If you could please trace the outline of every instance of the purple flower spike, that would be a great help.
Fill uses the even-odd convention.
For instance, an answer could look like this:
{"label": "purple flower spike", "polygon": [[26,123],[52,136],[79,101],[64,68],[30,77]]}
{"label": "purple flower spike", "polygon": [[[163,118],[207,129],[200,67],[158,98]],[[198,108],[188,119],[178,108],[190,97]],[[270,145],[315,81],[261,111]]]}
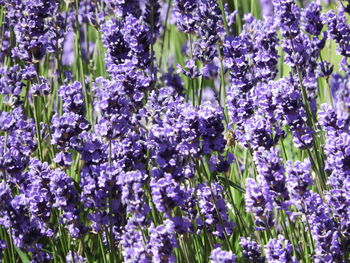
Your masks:
{"label": "purple flower spike", "polygon": [[162,225],[155,227],[152,224],[149,230],[150,231],[149,252],[152,253],[152,262],[159,263],[164,262],[175,263],[176,261],[175,255],[173,253],[173,249],[177,247],[177,242],[175,234],[174,225],[172,221],[166,220]]}
{"label": "purple flower spike", "polygon": [[217,247],[211,251],[210,257],[211,263],[235,263],[236,261],[236,256],[230,251],[226,251],[219,247]]}
{"label": "purple flower spike", "polygon": [[245,238],[246,237],[241,237],[240,240],[240,244],[242,248],[242,252],[245,259],[250,263],[261,263],[265,262],[265,257],[262,256],[261,246],[255,241],[250,238],[251,237]]}
{"label": "purple flower spike", "polygon": [[273,196],[266,183],[267,182],[262,182],[258,184],[254,179],[248,178],[246,181],[246,191],[245,196],[246,208],[247,212],[250,212],[254,214],[255,220],[256,230],[265,230],[270,228],[274,226],[273,211]]}
{"label": "purple flower spike", "polygon": [[274,238],[269,241],[266,245],[264,250],[266,255],[267,262],[272,263],[297,263],[298,261],[294,260],[292,256],[293,249],[292,244],[281,235],[280,235],[276,238]]}

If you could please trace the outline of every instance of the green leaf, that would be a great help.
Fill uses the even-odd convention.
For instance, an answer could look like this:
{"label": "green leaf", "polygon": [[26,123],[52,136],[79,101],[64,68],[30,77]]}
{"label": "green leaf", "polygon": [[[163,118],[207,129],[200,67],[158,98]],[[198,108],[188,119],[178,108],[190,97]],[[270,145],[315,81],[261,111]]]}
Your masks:
{"label": "green leaf", "polygon": [[217,176],[217,178],[224,182],[229,184],[230,186],[243,193],[245,193],[245,189],[239,185],[226,178],[222,176]]}
{"label": "green leaf", "polygon": [[21,259],[23,263],[30,263],[30,261],[27,255],[17,247],[15,245],[15,249],[17,253]]}

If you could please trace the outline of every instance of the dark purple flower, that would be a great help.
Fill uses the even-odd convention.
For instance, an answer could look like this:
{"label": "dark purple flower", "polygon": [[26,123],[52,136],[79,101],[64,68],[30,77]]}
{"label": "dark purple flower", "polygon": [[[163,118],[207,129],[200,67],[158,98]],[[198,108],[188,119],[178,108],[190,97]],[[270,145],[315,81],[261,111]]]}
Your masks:
{"label": "dark purple flower", "polygon": [[337,50],[344,58],[341,62],[345,67],[347,71],[348,65],[346,58],[350,57],[350,44],[349,40],[350,34],[350,27],[347,21],[347,19],[343,5],[340,5],[337,15],[334,10],[331,10],[322,16],[323,21],[327,24],[328,28],[327,31],[329,35],[338,45]]}
{"label": "dark purple flower", "polygon": [[74,84],[61,86],[58,90],[58,94],[61,98],[63,102],[63,111],[66,112],[70,112],[78,114],[83,116],[85,112],[85,106],[83,96],[83,88],[81,83],[77,81],[73,83]]}
{"label": "dark purple flower", "polygon": [[39,252],[42,246],[39,242],[39,239],[43,237],[52,237],[53,231],[41,220],[32,219],[28,207],[28,200],[24,194],[21,194],[14,196],[10,187],[4,180],[0,184],[0,225],[6,229],[7,229],[8,233],[11,233],[14,245],[26,251]]}
{"label": "dark purple flower", "polygon": [[242,237],[240,239],[240,244],[242,248],[242,253],[246,261],[250,263],[261,263],[265,262],[265,257],[262,256],[261,246],[257,242],[253,240],[249,237],[248,238]]}
{"label": "dark purple flower", "polygon": [[188,218],[184,217],[176,216],[178,217],[173,217],[167,218],[172,221],[174,225],[174,229],[176,232],[177,233],[181,235],[187,233],[192,233],[193,231],[193,227],[192,223]]}
{"label": "dark purple flower", "polygon": [[150,29],[151,37],[152,40],[151,43],[155,42],[160,30],[161,25],[160,20],[160,11],[161,7],[159,3],[159,0],[147,0],[146,3],[145,7],[144,20]]}
{"label": "dark purple flower", "polygon": [[212,183],[209,187],[209,185],[203,183],[197,187],[198,205],[200,209],[200,212],[204,219],[198,218],[197,223],[200,228],[205,227],[207,231],[218,237],[222,239],[228,238],[232,234],[234,223],[228,218],[228,212],[226,202],[223,196],[223,187],[217,183]]}
{"label": "dark purple flower", "polygon": [[322,199],[318,194],[314,193],[304,200],[304,202],[306,209],[305,213],[307,217],[308,223],[311,227],[312,236],[316,243],[315,256],[314,260],[319,263],[324,262],[343,262],[343,253],[341,249],[340,234],[337,228],[336,222],[334,220],[329,207]]}
{"label": "dark purple flower", "polygon": [[53,145],[57,145],[60,150],[68,150],[71,148],[79,151],[81,148],[81,139],[79,135],[83,132],[89,130],[90,126],[87,120],[84,119],[81,115],[71,112],[65,112],[60,118],[57,113],[52,117],[51,126],[52,139],[51,142]]}
{"label": "dark purple flower", "polygon": [[148,223],[146,219],[148,212],[150,212],[150,209],[147,203],[145,203],[145,192],[143,188],[146,182],[147,176],[144,171],[132,171],[130,172],[122,173],[118,178],[118,183],[121,187],[121,201],[123,205],[126,205],[127,212],[135,214],[133,218],[139,224],[143,224]]}
{"label": "dark purple flower", "polygon": [[[13,32],[14,32],[17,45],[12,49],[12,56],[21,60],[35,63],[41,60],[47,52],[50,53],[56,52],[61,48],[64,37],[64,33],[66,25],[63,17],[59,12],[59,1],[55,0],[51,0],[49,1],[10,1],[7,3],[8,11],[7,15],[13,26]],[[51,17],[51,20],[46,18]]]}
{"label": "dark purple flower", "polygon": [[300,16],[300,12],[299,8],[295,2],[294,0],[273,0],[272,2],[274,6],[275,14],[281,27],[282,32],[282,36],[287,38],[294,37],[299,34],[300,31],[299,26]]}
{"label": "dark purple flower", "polygon": [[274,201],[275,201],[277,205],[283,208],[285,202],[289,200],[288,192],[286,186],[286,179],[284,174],[285,170],[280,157],[279,156],[279,151],[274,148],[267,150],[261,147],[254,153],[254,159],[256,166],[257,171],[259,175],[258,180],[261,181],[265,181],[265,182],[269,188],[270,192],[274,197]]}
{"label": "dark purple flower", "polygon": [[245,195],[246,211],[254,214],[256,229],[259,230],[265,230],[270,228],[274,226],[273,211],[273,195],[270,190],[266,182],[261,182],[257,183],[254,179],[248,178],[246,181],[246,191]]}
{"label": "dark purple flower", "polygon": [[23,186],[27,202],[28,209],[32,217],[48,222],[52,213],[52,209],[56,207],[62,211],[62,215],[59,222],[67,226],[70,233],[74,238],[80,236],[82,230],[79,221],[78,194],[74,187],[74,184],[72,178],[68,176],[62,171],[58,169],[52,170],[47,163],[42,163],[36,159],[32,159],[28,171],[25,176],[26,180]]}
{"label": "dark purple flower", "polygon": [[102,26],[103,38],[103,43],[107,49],[106,62],[106,69],[110,74],[124,76],[122,75],[134,68],[138,68],[145,69],[149,67],[152,59],[150,51],[151,36],[149,27],[142,22],[142,18],[139,19],[132,15],[128,15],[122,20],[115,20],[113,19],[108,21]]}
{"label": "dark purple flower", "polygon": [[152,200],[154,203],[158,211],[163,212],[169,212],[177,206],[182,206],[186,197],[186,192],[184,188],[177,182],[173,179],[170,174],[164,174],[162,178],[157,179],[152,177],[150,184],[152,196]]}
{"label": "dark purple flower", "polygon": [[119,18],[123,18],[129,14],[131,14],[135,16],[136,17],[141,17],[140,0],[116,0],[118,1],[112,0],[104,0],[105,3],[111,7],[113,14],[117,16]]}
{"label": "dark purple flower", "polygon": [[187,33],[192,33],[194,32],[198,14],[197,6],[198,4],[196,0],[176,0],[172,3],[173,7],[172,11],[175,18],[176,24],[179,30],[184,32]]}
{"label": "dark purple flower", "polygon": [[3,254],[3,250],[7,248],[7,246],[6,241],[2,240],[0,240],[0,260],[2,260]]}
{"label": "dark purple flower", "polygon": [[267,120],[265,116],[263,116],[256,114],[250,118],[245,121],[242,129],[237,129],[235,134],[237,139],[245,146],[256,150],[261,147],[262,148],[269,149],[275,145],[278,141],[280,137],[279,134],[273,134],[273,125]]}
{"label": "dark purple flower", "polygon": [[313,135],[314,131],[308,126],[306,113],[302,99],[301,91],[300,91],[298,83],[292,78],[288,79],[284,78],[277,82],[278,88],[275,94],[275,99],[279,102],[277,110],[280,113],[284,120],[284,124],[289,125],[290,129],[292,132],[294,142],[297,147],[302,149],[306,149],[312,147],[313,143]]}
{"label": "dark purple flower", "polygon": [[292,258],[293,247],[291,243],[281,235],[280,235],[276,238],[274,238],[269,241],[266,245],[264,249],[267,261],[267,262],[272,263],[290,263],[299,262]]}
{"label": "dark purple flower", "polygon": [[1,175],[10,176],[10,180],[20,181],[23,179],[21,172],[25,169],[29,162],[29,156],[33,153],[37,146],[37,143],[34,136],[35,134],[35,125],[33,120],[26,118],[22,108],[18,107],[11,112],[0,112],[0,130],[6,133],[0,137],[0,169],[4,171]]}
{"label": "dark purple flower", "polygon": [[27,66],[21,67],[17,64],[9,68],[5,67],[0,68],[0,94],[4,95],[5,101],[6,103],[11,105],[16,103],[22,90],[25,85],[22,81],[32,79],[36,76],[36,72],[34,66]]}
{"label": "dark purple flower", "polygon": [[322,8],[321,5],[317,4],[318,3],[311,2],[307,7],[302,13],[302,24],[305,31],[310,34],[316,36],[320,35],[324,25],[321,19],[321,12]]}
{"label": "dark purple flower", "polygon": [[122,247],[122,251],[124,259],[124,261],[128,262],[132,262],[149,263],[151,262],[151,256],[152,255],[148,254],[146,240],[144,240],[142,231],[136,228],[135,227],[135,226],[131,224],[127,224],[125,227],[125,231],[123,233],[121,241]]}
{"label": "dark purple flower", "polygon": [[91,223],[91,228],[97,232],[101,232],[106,227],[113,226],[113,231],[115,235],[120,235],[121,227],[125,219],[126,207],[122,204],[121,195],[121,191],[120,187],[117,183],[117,177],[120,173],[122,168],[115,165],[114,160],[111,164],[107,163],[93,164],[83,167],[80,177],[81,178],[80,183],[82,189],[81,198],[83,205],[88,208],[91,208],[91,212],[88,215],[88,219]]}
{"label": "dark purple flower", "polygon": [[311,176],[310,171],[311,164],[309,160],[305,160],[304,162],[297,161],[293,164],[291,161],[287,161],[286,166],[286,185],[290,196],[292,201],[299,203],[305,196],[309,194],[309,189],[313,184],[313,180]]}
{"label": "dark purple flower", "polygon": [[177,247],[177,243],[174,226],[173,222],[169,220],[165,220],[163,224],[156,227],[152,225],[149,229],[150,234],[150,238],[148,246],[149,246],[148,250],[152,257],[152,262],[167,262],[172,263],[176,262],[176,258],[173,253],[173,249]]}

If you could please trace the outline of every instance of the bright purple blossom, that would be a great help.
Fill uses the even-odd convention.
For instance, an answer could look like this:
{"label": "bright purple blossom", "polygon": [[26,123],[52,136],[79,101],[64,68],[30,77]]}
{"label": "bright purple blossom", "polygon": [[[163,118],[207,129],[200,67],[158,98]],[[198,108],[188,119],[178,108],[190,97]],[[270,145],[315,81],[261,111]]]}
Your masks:
{"label": "bright purple blossom", "polygon": [[280,235],[276,238],[274,238],[269,241],[266,245],[264,249],[266,256],[267,262],[272,263],[290,263],[299,262],[295,260],[294,260],[292,255],[293,249],[292,244],[286,239],[281,235]]}
{"label": "bright purple blossom", "polygon": [[226,251],[219,247],[217,247],[211,251],[210,258],[211,261],[209,262],[216,263],[235,263],[236,261],[236,256],[230,251]]}

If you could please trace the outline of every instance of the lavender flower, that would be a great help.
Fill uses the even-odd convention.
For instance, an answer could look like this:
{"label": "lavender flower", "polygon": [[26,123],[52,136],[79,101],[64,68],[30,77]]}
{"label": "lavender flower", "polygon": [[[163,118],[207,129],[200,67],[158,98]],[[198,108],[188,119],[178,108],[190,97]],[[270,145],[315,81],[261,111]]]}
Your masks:
{"label": "lavender flower", "polygon": [[10,180],[19,181],[23,179],[21,172],[25,169],[29,162],[29,158],[36,148],[37,144],[34,138],[35,130],[35,125],[33,120],[29,119],[27,120],[22,109],[20,107],[13,109],[12,113],[6,112],[0,112],[0,130],[6,133],[0,137],[0,147],[1,151],[0,160],[0,169],[3,171],[2,176],[7,176],[11,175]]}
{"label": "lavender flower", "polygon": [[[16,37],[17,46],[12,49],[12,53],[13,57],[17,57],[24,61],[33,62],[38,62],[45,56],[46,52],[53,53],[60,49],[62,43],[64,38],[64,30],[65,26],[63,17],[58,13],[59,5],[59,1],[53,0],[48,1],[28,1],[24,2],[20,1],[9,1],[7,4],[9,11],[8,16],[13,26],[13,30]],[[46,17],[51,17],[54,19],[48,20]]]}
{"label": "lavender flower", "polygon": [[146,160],[145,158],[147,151],[145,141],[145,134],[139,130],[139,133],[132,131],[125,135],[123,139],[119,141],[115,141],[112,145],[112,155],[111,157],[116,163],[124,172],[137,170],[141,170],[145,169]]}
{"label": "lavender flower", "polygon": [[[14,96],[16,101],[17,100],[24,86],[23,80],[28,80],[33,78],[37,75],[33,66],[23,67],[22,69],[19,65],[15,65],[7,69],[6,67],[0,68],[0,94],[7,96]],[[11,97],[6,99],[10,102],[11,101]]]}
{"label": "lavender flower", "polygon": [[330,210],[328,206],[326,205],[318,194],[312,193],[305,201],[306,212],[304,213],[310,217],[306,220],[309,220],[309,225],[311,225],[311,229],[313,238],[316,242],[315,257],[315,262],[343,262],[343,253],[341,250],[341,245],[339,241],[339,233],[337,229],[337,225],[331,217]]}
{"label": "lavender flower", "polygon": [[280,205],[283,209],[284,204],[289,198],[286,186],[286,179],[284,173],[285,170],[281,161],[278,150],[273,148],[269,150],[265,150],[265,149],[261,147],[256,151],[254,155],[254,159],[259,176],[258,181],[264,181],[268,185],[270,192],[274,197],[274,201],[275,201],[279,207]]}
{"label": "lavender flower", "polygon": [[271,228],[274,224],[273,213],[273,196],[267,185],[265,181],[257,183],[253,178],[247,178],[246,183],[246,191],[245,196],[246,208],[247,212],[250,212],[254,214],[255,220],[256,230],[263,230]]}
{"label": "lavender flower", "polygon": [[[326,200],[331,209],[333,216],[337,219],[336,224],[328,217],[322,217],[324,223],[318,225],[321,230],[314,230],[317,231],[322,231],[322,228],[327,228],[329,234],[326,241],[316,234],[316,239],[320,239],[319,257],[320,259],[327,258],[327,260],[340,260],[340,246],[344,247],[348,247],[348,243],[346,240],[350,232],[349,220],[350,214],[347,208],[350,200],[348,193],[349,189],[349,162],[348,143],[350,139],[350,135],[347,124],[349,119],[344,119],[344,114],[337,115],[335,111],[326,105],[322,105],[322,110],[319,115],[322,124],[326,131],[326,139],[325,152],[327,156],[326,165],[326,169],[330,174],[327,182],[331,189],[326,194]],[[332,256],[326,257],[326,254],[322,251],[332,251]],[[339,238],[340,234],[344,237],[341,239],[341,246],[339,243]],[[323,208],[326,211],[323,213],[328,215],[330,211]],[[335,255],[339,252],[339,258]],[[319,201],[321,208],[323,204]],[[329,247],[329,243],[331,243],[331,247]]]}
{"label": "lavender flower", "polygon": [[198,195],[200,212],[204,218],[204,222],[200,217],[197,221],[197,223],[201,228],[203,224],[203,226],[210,232],[214,235],[222,239],[227,238],[232,234],[233,227],[233,223],[229,220],[227,208],[225,200],[222,194],[223,190],[222,186],[216,183],[210,185],[202,184],[198,186],[197,195]]}
{"label": "lavender flower", "polygon": [[223,136],[224,128],[222,122],[224,118],[222,110],[220,107],[214,107],[209,104],[211,103],[203,103],[200,107],[198,111],[199,124],[198,129],[201,136],[202,146],[201,145],[202,151],[201,149],[202,154],[209,154],[214,151],[223,152],[226,144],[226,141]]}
{"label": "lavender flower", "polygon": [[51,143],[58,146],[59,150],[68,150],[71,148],[77,150],[81,149],[81,141],[79,136],[82,132],[87,131],[90,127],[88,122],[84,118],[77,114],[72,112],[65,112],[60,118],[57,114],[53,115],[51,128],[52,138]]}
{"label": "lavender flower", "polygon": [[47,227],[47,225],[40,220],[33,220],[30,218],[30,214],[27,207],[28,201],[24,194],[20,194],[16,196],[12,195],[10,186],[3,180],[0,185],[0,205],[1,209],[0,218],[0,223],[10,234],[10,227],[14,244],[18,247],[27,251],[32,251],[41,252],[41,246],[38,242],[40,238],[45,237],[50,237],[53,235],[53,231]]}
{"label": "lavender flower", "polygon": [[247,262],[255,263],[261,263],[265,262],[265,258],[262,256],[261,247],[257,242],[253,240],[249,237],[248,238],[242,237],[240,239],[240,244],[243,250],[242,251],[244,257]]}
{"label": "lavender flower", "polygon": [[127,224],[124,231],[121,242],[123,248],[122,253],[123,253],[124,261],[130,263],[134,263],[138,262],[147,263],[151,262],[151,256],[152,255],[148,254],[147,247],[147,245],[144,240],[142,231],[135,228],[136,227],[130,224]]}
{"label": "lavender flower", "polygon": [[195,0],[175,0],[173,3],[173,12],[178,29],[186,33],[193,33],[197,19],[197,1]]}
{"label": "lavender flower", "polygon": [[177,261],[173,253],[173,249],[177,247],[177,243],[174,232],[174,226],[171,220],[166,220],[162,225],[155,227],[152,224],[149,230],[150,231],[149,252],[152,256],[152,262],[159,263],[164,262],[168,262],[172,263]]}
{"label": "lavender flower", "polygon": [[82,188],[81,200],[86,208],[93,208],[88,215],[88,218],[91,223],[91,228],[97,232],[101,232],[106,226],[110,227],[112,224],[114,234],[118,236],[121,232],[121,227],[125,219],[126,209],[121,200],[121,192],[120,185],[117,184],[117,177],[120,173],[121,167],[115,165],[114,161],[110,163],[91,164],[83,168],[81,175],[81,180],[80,184]]}
{"label": "lavender flower", "polygon": [[[150,185],[151,187],[152,199],[158,211],[163,212],[168,212],[177,206],[182,206],[186,197],[186,191],[172,178],[170,174],[165,174],[159,179],[152,178]],[[153,176],[155,175],[155,171],[153,171]]]}
{"label": "lavender flower", "polygon": [[144,20],[150,29],[151,35],[152,40],[151,43],[155,42],[157,37],[159,34],[161,24],[160,23],[160,9],[161,7],[159,3],[159,0],[147,0],[145,9]]}
{"label": "lavender flower", "polygon": [[132,128],[132,118],[133,109],[129,99],[126,95],[121,84],[113,81],[109,81],[104,79],[97,79],[99,86],[95,87],[96,95],[97,99],[95,103],[95,106],[101,115],[97,124],[96,129],[97,134],[101,136],[110,139],[114,139],[121,136],[123,134],[127,134]]}
{"label": "lavender flower", "polygon": [[0,240],[0,260],[2,260],[3,254],[3,250],[7,248],[7,246],[6,241],[2,240]]}
{"label": "lavender flower", "polygon": [[264,249],[266,256],[267,262],[272,263],[291,263],[296,262],[298,261],[294,260],[292,256],[293,248],[290,242],[287,240],[281,235],[279,235],[278,238],[274,238],[269,241],[266,245]]}
{"label": "lavender flower", "polygon": [[48,85],[48,80],[40,76],[39,78],[41,83],[37,83],[33,85],[32,86],[30,89],[30,93],[31,95],[40,96],[47,95],[49,94],[51,90],[49,84]]}
{"label": "lavender flower", "polygon": [[274,6],[276,16],[280,24],[282,32],[282,36],[288,38],[297,36],[299,34],[300,28],[299,30],[300,11],[294,0],[273,0],[272,2]]}
{"label": "lavender flower", "polygon": [[102,27],[103,37],[103,43],[107,49],[106,64],[106,68],[109,73],[116,75],[125,73],[134,67],[144,69],[150,65],[151,61],[150,47],[149,46],[151,42],[150,30],[147,25],[142,23],[142,19],[137,19],[135,16],[129,15],[122,20],[110,20]]}
{"label": "lavender flower", "polygon": [[147,223],[146,219],[147,215],[150,210],[149,206],[144,201],[145,197],[145,193],[143,187],[148,176],[142,171],[133,171],[122,174],[118,177],[118,184],[121,185],[121,190],[122,194],[121,196],[122,200],[122,204],[126,205],[127,212],[135,214],[134,218],[137,222],[141,224],[143,223]]}
{"label": "lavender flower", "polygon": [[341,4],[337,15],[332,9],[322,16],[323,22],[327,23],[329,36],[338,44],[337,52],[340,54],[345,57],[341,62],[347,72],[348,64],[346,60],[350,55],[349,50],[349,41],[350,27],[347,22],[347,18],[345,14],[345,10]]}
{"label": "lavender flower", "polygon": [[85,112],[85,108],[83,96],[83,88],[81,83],[76,81],[71,85],[65,85],[60,87],[58,91],[58,94],[61,98],[63,102],[63,106],[62,107],[64,112],[70,112],[78,114],[83,116]]}
{"label": "lavender flower", "polygon": [[322,8],[321,5],[317,4],[318,3],[311,2],[303,12],[302,14],[303,22],[303,27],[307,33],[317,36],[320,35],[324,25],[321,19],[321,12]]}
{"label": "lavender flower", "polygon": [[67,254],[66,258],[66,262],[69,263],[84,263],[86,262],[85,258],[80,255],[76,252],[69,251]]}
{"label": "lavender flower", "polygon": [[292,132],[294,142],[297,147],[302,149],[306,149],[312,147],[313,143],[313,139],[312,134],[314,133],[308,125],[307,120],[306,112],[303,105],[301,93],[299,89],[295,80],[291,79],[284,79],[286,78],[280,80],[277,84],[280,84],[279,88],[276,93],[276,99],[279,101],[278,110],[282,114],[285,124],[289,125]]}
{"label": "lavender flower", "polygon": [[58,152],[60,153],[56,154],[53,160],[54,162],[63,167],[70,167],[73,162],[72,155],[71,153],[67,152]]}
{"label": "lavender flower", "polygon": [[334,74],[331,76],[330,83],[331,94],[332,96],[334,105],[338,118],[344,119],[348,119],[349,118],[350,110],[350,96],[349,81],[348,76],[344,77],[339,74]]}
{"label": "lavender flower", "polygon": [[277,74],[277,65],[278,61],[277,46],[278,42],[277,35],[277,29],[273,19],[271,18],[267,18],[264,23],[256,21],[252,21],[252,23],[256,23],[255,35],[252,36],[255,42],[255,49],[253,55],[253,59],[256,64],[255,77],[260,80],[267,82],[274,79]]}
{"label": "lavender flower", "polygon": [[[350,138],[350,134],[341,118],[338,118],[334,111],[328,109],[328,111],[321,114],[321,120],[327,131],[326,135],[326,139],[325,152],[327,156],[326,169],[330,172],[330,176],[328,182],[332,188],[337,189],[343,187],[347,179],[350,172],[349,165],[349,158],[348,145]],[[323,109],[327,111],[327,109],[324,105]]]}
{"label": "lavender flower", "polygon": [[82,156],[82,160],[86,163],[86,166],[89,166],[93,164],[95,165],[106,162],[108,158],[107,149],[107,145],[98,137],[97,136],[90,133],[85,133],[82,137],[83,142],[83,146],[81,152]]}
{"label": "lavender flower", "polygon": [[124,17],[130,14],[134,15],[136,17],[140,17],[141,13],[140,4],[140,0],[120,0],[116,1],[112,0],[104,0],[111,8],[113,12],[113,14],[117,15],[117,17]]}
{"label": "lavender flower", "polygon": [[315,103],[315,99],[317,86],[315,85],[317,76],[315,74],[317,66],[318,68],[317,60],[320,55],[320,53],[325,44],[326,37],[325,33],[322,39],[319,39],[318,36],[322,30],[323,24],[320,18],[320,7],[315,4],[309,6],[305,13],[304,17],[308,23],[305,29],[308,33],[315,34],[315,37],[310,37],[300,30],[300,10],[293,0],[282,1],[280,0],[276,0],[274,3],[276,8],[280,26],[281,26],[282,35],[284,38],[282,44],[283,51],[286,53],[285,62],[292,67],[295,74],[300,74],[303,76],[301,85],[304,85],[308,92],[308,98],[311,104]]}
{"label": "lavender flower", "polygon": [[[212,106],[207,103],[201,105],[199,109],[193,107],[183,103],[183,98],[179,97],[175,97],[170,99],[166,104],[157,106],[157,104],[150,106],[155,109],[158,115],[161,111],[165,111],[163,117],[159,120],[157,116],[153,116],[155,124],[152,127],[148,141],[152,156],[155,162],[167,173],[171,173],[174,179],[179,181],[193,176],[193,164],[188,161],[189,156],[198,157],[216,151],[223,152],[226,142],[223,135],[224,128],[222,123],[223,117],[221,109]],[[173,142],[177,142],[175,145]]]}
{"label": "lavender flower", "polygon": [[60,170],[52,170],[49,168],[47,163],[42,163],[36,159],[32,159],[30,165],[29,170],[26,174],[26,180],[24,189],[29,211],[34,218],[38,217],[46,223],[50,218],[53,208],[56,207],[63,211],[62,217],[60,222],[66,225],[73,237],[78,237],[81,230],[78,221],[79,217],[78,200],[78,194],[74,188],[73,180]]}
{"label": "lavender flower", "polygon": [[221,10],[217,2],[212,0],[207,0],[203,1],[198,1],[198,18],[196,22],[196,26],[195,31],[199,38],[195,45],[193,53],[194,57],[200,60],[208,65],[213,65],[213,61],[215,57],[218,57],[217,46],[216,48],[217,43],[222,42],[225,32],[224,26],[223,24]]}
{"label": "lavender flower", "polygon": [[263,17],[265,18],[273,15],[274,14],[274,10],[272,2],[269,0],[260,0],[260,5]]}
{"label": "lavender flower", "polygon": [[255,150],[261,147],[262,148],[269,149],[277,143],[279,138],[279,134],[274,136],[272,129],[273,129],[273,125],[267,121],[265,117],[257,114],[245,121],[242,131],[241,129],[236,130],[236,137],[244,146],[249,147]]}
{"label": "lavender flower", "polygon": [[182,217],[179,216],[175,217],[171,217],[168,219],[172,221],[174,225],[174,229],[178,234],[193,233],[193,227],[192,222],[186,217]]}
{"label": "lavender flower", "polygon": [[286,178],[288,191],[292,201],[300,203],[300,202],[305,196],[309,194],[309,187],[313,185],[313,180],[310,174],[310,167],[311,165],[309,160],[306,160],[303,162],[298,161],[293,164],[290,160],[286,164]]}
{"label": "lavender flower", "polygon": [[211,261],[209,262],[216,263],[235,263],[236,261],[236,256],[230,251],[226,251],[222,249],[219,246],[211,251],[210,258]]}

